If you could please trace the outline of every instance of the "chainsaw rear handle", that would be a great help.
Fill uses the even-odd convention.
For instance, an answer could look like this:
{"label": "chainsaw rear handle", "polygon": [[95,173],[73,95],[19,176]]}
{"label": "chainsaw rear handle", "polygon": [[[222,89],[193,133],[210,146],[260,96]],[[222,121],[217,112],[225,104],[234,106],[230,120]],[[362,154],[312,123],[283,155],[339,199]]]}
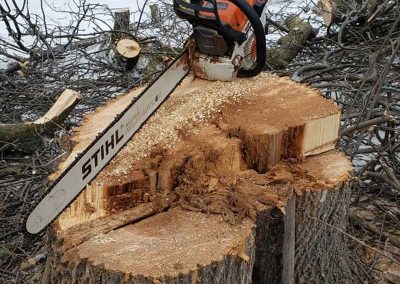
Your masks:
{"label": "chainsaw rear handle", "polygon": [[[177,14],[184,18],[189,18],[200,25],[209,26],[211,22],[217,30],[219,30],[224,37],[230,40],[234,40],[240,44],[246,39],[245,34],[234,29],[228,25],[222,23],[219,17],[218,10],[218,5],[216,0],[203,0],[213,5],[210,7],[206,7],[196,4],[184,1],[185,0],[174,0],[174,7]],[[266,49],[265,30],[258,14],[245,0],[228,0],[238,7],[245,15],[248,19],[254,31],[256,46],[256,66],[250,70],[244,70],[242,69],[238,71],[238,77],[252,77],[257,75],[263,71],[266,59]],[[200,16],[199,12],[205,12],[212,13],[215,17],[214,19],[206,18]],[[179,7],[183,7],[183,11],[179,8]]]}
{"label": "chainsaw rear handle", "polygon": [[237,6],[245,15],[248,19],[254,31],[255,38],[256,44],[256,65],[253,69],[247,70],[242,70],[244,69],[238,71],[238,77],[252,77],[256,76],[263,71],[265,65],[266,57],[266,47],[265,30],[259,16],[253,8],[244,0],[228,0]]}

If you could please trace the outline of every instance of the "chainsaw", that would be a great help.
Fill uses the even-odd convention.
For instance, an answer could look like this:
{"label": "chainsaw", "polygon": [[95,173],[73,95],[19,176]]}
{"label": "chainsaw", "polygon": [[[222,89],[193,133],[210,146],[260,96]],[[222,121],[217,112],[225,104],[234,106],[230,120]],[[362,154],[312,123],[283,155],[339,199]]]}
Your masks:
{"label": "chainsaw", "polygon": [[41,200],[28,217],[26,224],[27,231],[32,234],[38,233],[54,220],[79,194],[85,188],[142,126],[191,70],[195,77],[210,80],[230,81],[238,77],[252,77],[257,75],[263,70],[266,58],[266,48],[265,35],[266,17],[265,12],[267,0],[174,0],[173,4],[174,10],[179,17],[188,21],[193,27],[193,32],[186,44],[184,51],[151,83],[136,97],[129,104],[102,133],[98,134],[94,140],[67,168],[52,185],[47,195]]}

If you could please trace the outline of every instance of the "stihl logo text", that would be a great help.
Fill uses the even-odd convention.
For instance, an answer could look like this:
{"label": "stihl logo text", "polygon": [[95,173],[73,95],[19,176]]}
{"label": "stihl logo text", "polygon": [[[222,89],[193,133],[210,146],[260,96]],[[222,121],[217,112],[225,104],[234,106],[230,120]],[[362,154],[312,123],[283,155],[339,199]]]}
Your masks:
{"label": "stihl logo text", "polygon": [[119,134],[117,129],[114,134],[112,134],[110,138],[106,140],[106,142],[98,148],[92,156],[83,164],[82,169],[82,175],[83,175],[82,179],[84,179],[91,173],[93,168],[96,168],[99,164],[100,161],[104,160],[115,147],[115,146],[119,144],[120,143],[124,136]]}

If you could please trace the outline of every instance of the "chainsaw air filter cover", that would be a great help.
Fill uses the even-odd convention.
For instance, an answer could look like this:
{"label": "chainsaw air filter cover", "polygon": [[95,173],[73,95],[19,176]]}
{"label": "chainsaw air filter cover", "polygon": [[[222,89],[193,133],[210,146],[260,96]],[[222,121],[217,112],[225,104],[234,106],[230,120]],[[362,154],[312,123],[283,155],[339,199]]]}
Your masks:
{"label": "chainsaw air filter cover", "polygon": [[196,26],[194,29],[193,35],[195,42],[197,50],[201,53],[213,56],[220,56],[224,55],[228,52],[229,46],[224,37],[219,34],[218,31],[208,28],[201,26]]}

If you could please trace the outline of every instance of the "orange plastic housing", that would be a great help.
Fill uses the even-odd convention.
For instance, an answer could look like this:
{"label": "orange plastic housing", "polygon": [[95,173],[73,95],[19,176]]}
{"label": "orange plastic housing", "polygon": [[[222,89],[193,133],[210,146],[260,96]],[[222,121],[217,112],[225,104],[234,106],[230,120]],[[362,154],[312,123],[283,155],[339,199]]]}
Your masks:
{"label": "orange plastic housing", "polygon": [[[239,31],[242,31],[247,21],[247,19],[243,12],[236,6],[231,2],[227,0],[218,0],[217,2],[220,9],[218,9],[218,13],[221,20],[222,21],[228,24],[233,28]],[[252,8],[257,1],[257,0],[246,0],[249,4]],[[202,15],[207,16],[213,16],[213,13],[201,12]]]}

